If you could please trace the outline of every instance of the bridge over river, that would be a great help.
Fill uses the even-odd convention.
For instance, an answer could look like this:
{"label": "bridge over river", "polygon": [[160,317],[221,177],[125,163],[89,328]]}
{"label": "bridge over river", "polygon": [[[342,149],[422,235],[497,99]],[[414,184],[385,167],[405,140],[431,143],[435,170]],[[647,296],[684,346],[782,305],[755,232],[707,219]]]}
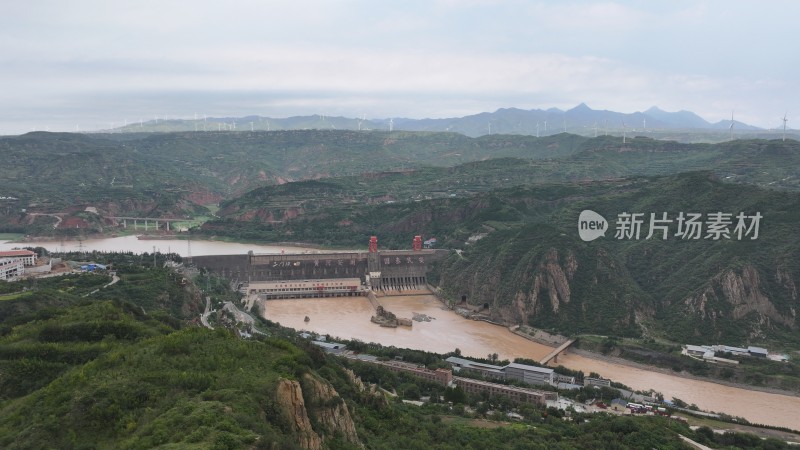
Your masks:
{"label": "bridge over river", "polygon": [[159,218],[137,217],[113,216],[105,216],[106,219],[110,219],[114,221],[119,225],[120,221],[123,228],[128,228],[128,221],[130,221],[134,229],[139,229],[141,221],[143,225],[146,232],[151,228],[158,231],[161,223],[165,224],[165,228],[168,232],[170,229],[170,222],[185,222],[188,220],[184,218]]}
{"label": "bridge over river", "polygon": [[575,342],[575,339],[570,339],[560,345],[539,361],[539,364],[546,365],[552,360],[557,363],[558,361],[557,357],[560,354]]}

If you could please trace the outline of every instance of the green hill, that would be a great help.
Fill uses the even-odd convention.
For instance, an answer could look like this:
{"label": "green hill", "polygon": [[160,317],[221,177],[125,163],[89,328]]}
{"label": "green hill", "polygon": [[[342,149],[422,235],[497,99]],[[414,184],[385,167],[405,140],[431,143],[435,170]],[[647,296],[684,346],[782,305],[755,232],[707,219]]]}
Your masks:
{"label": "green hill", "polygon": [[[628,176],[669,174],[690,170],[711,170],[730,181],[796,190],[800,181],[797,141],[740,140],[719,144],[686,144],[642,138],[630,139],[625,143],[614,137],[589,138],[566,134],[543,137],[496,135],[471,138],[455,133],[311,130],[265,132],[191,132],[152,134],[104,134],[34,133],[0,139],[5,164],[0,167],[0,230],[41,234],[108,232],[114,224],[107,216],[176,217],[211,216],[205,206],[232,200],[256,188],[274,186],[293,181],[351,177],[332,181],[341,191],[336,198],[351,202],[405,201],[454,195],[468,195],[494,188],[533,183],[594,180]],[[295,198],[275,190],[279,206],[294,206],[315,196],[310,189],[305,197]],[[262,193],[248,193],[241,206],[230,202],[237,214],[250,208],[246,203],[273,194],[268,188]],[[54,217],[40,214],[60,213],[63,223]]]}
{"label": "green hill", "polygon": [[[366,205],[402,203],[441,198],[464,197],[500,188],[551,183],[575,182],[580,183],[642,175],[665,175],[697,170],[710,170],[729,183],[756,185],[774,189],[798,191],[800,180],[800,148],[795,141],[739,141],[718,145],[682,144],[639,139],[624,147],[613,139],[600,138],[584,142],[576,153],[548,159],[497,158],[467,163],[452,167],[434,167],[296,182],[282,185],[261,187],[221,203],[218,215],[225,225],[241,228],[241,224],[230,225],[231,220],[261,223],[281,222],[304,214],[336,209],[330,213],[339,215]],[[208,225],[216,232],[225,233],[216,222]]]}
{"label": "green hill", "polygon": [[[31,133],[21,136],[0,138],[0,151],[4,156],[4,164],[0,165],[0,230],[44,234],[75,232],[76,228],[93,231],[106,231],[111,224],[104,216],[185,217],[210,214],[204,207],[235,196],[259,186],[279,184],[289,181],[431,166],[449,166],[485,158],[511,156],[537,158],[562,156],[574,152],[585,139],[577,136],[557,136],[539,140],[528,137],[502,136],[473,139],[453,133],[366,132],[309,130],[243,133],[210,132],[206,133],[130,134],[85,135],[64,133]],[[57,218],[34,213],[62,213],[66,220],[53,231]],[[96,208],[99,214],[83,211],[89,206]]]}
{"label": "green hill", "polygon": [[[680,341],[757,341],[767,337],[796,342],[796,280],[800,279],[799,241],[794,230],[800,217],[797,212],[800,200],[798,195],[720,183],[701,173],[670,177],[589,184],[568,189],[557,199],[548,199],[534,188],[494,195],[493,204],[516,215],[516,221],[485,222],[481,225],[497,229],[473,245],[467,246],[461,256],[451,256],[440,268],[441,286],[452,295],[466,295],[476,304],[489,303],[494,315],[513,323],[521,322],[569,333],[588,332],[611,335],[648,334]],[[686,240],[676,236],[677,223],[670,223],[668,239],[646,239],[650,212],[660,217],[664,211],[674,220],[680,212],[708,214],[719,211],[734,214],[760,212],[763,216],[757,240],[709,239]],[[640,212],[646,214],[640,239],[615,239],[612,232],[590,243],[579,240],[576,220],[583,209],[595,210],[613,223],[621,212]],[[533,218],[548,211],[537,204],[547,201],[561,203],[540,221]]]}

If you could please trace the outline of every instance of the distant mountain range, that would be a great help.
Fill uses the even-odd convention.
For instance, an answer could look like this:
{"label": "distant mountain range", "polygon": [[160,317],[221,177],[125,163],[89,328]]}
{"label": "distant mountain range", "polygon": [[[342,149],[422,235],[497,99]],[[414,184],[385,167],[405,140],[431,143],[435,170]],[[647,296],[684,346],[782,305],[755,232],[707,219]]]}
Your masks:
{"label": "distant mountain range", "polygon": [[776,138],[778,131],[764,129],[736,121],[724,120],[712,124],[691,111],[666,112],[654,106],[643,112],[623,113],[606,110],[595,110],[583,103],[567,111],[555,108],[526,110],[515,108],[507,108],[461,117],[434,119],[388,118],[382,119],[363,119],[321,115],[297,116],[285,118],[272,118],[257,116],[191,119],[154,120],[126,125],[113,131],[142,132],[210,131],[268,131],[313,129],[453,132],[476,138],[488,134],[514,134],[544,136],[565,132],[587,136],[604,135],[622,135],[628,133],[650,135],[681,141],[721,141],[732,133],[740,137]]}
{"label": "distant mountain range", "polygon": [[[729,130],[731,121],[723,121],[712,123],[689,111],[669,112],[653,107],[644,112],[637,112],[628,114],[605,110],[594,110],[583,103],[566,111],[555,108],[544,110],[525,110],[513,108],[500,109],[493,113],[485,113],[459,118],[414,120],[398,119],[394,121],[395,127],[415,131],[455,131],[471,136],[496,133],[507,134],[513,133],[546,135],[564,132],[579,134],[600,134],[627,132],[645,132],[649,130]],[[734,121],[734,129],[738,131],[754,131],[760,128]]]}

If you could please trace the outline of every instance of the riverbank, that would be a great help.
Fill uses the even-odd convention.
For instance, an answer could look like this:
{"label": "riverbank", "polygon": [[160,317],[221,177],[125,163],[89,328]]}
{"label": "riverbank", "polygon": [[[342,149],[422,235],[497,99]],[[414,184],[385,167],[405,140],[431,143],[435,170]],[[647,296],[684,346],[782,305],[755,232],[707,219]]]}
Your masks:
{"label": "riverbank", "polygon": [[[382,328],[368,321],[375,310],[365,297],[322,298],[267,301],[261,313],[266,319],[299,330],[305,330],[333,338],[354,339],[367,343],[374,342],[387,346],[415,349],[444,354],[457,350],[464,358],[484,358],[496,354],[501,359],[524,358],[539,361],[553,350],[553,346],[542,345],[511,332],[507,328],[480,321],[466,320],[447,308],[446,304],[432,295],[382,297],[380,301],[398,316],[411,316],[415,313],[429,316],[437,320],[414,323],[414,327]],[[785,427],[795,429],[800,428],[797,412],[800,408],[800,397],[746,389],[750,386],[732,387],[704,380],[682,377],[669,371],[659,371],[647,366],[638,367],[628,361],[613,362],[599,354],[584,357],[568,349],[566,355],[559,356],[559,365],[588,374],[594,372],[637,390],[657,389],[666,399],[679,398],[689,404],[696,404],[700,409],[742,417],[753,423]],[[304,316],[310,317],[310,322],[304,322]]]}
{"label": "riverbank", "polygon": [[687,379],[712,383],[735,388],[780,395],[796,397],[800,398],[800,393],[796,392],[767,387],[749,385],[740,383],[735,383],[704,377],[694,375],[685,371],[679,372],[664,368],[640,363],[622,358],[616,357],[581,349],[571,348],[566,351],[585,358],[601,361],[610,362],[616,364],[647,371],[655,372]]}
{"label": "riverbank", "polygon": [[[685,371],[677,372],[673,370],[657,366],[640,363],[635,361],[582,349],[571,347],[561,354],[570,353],[590,359],[608,362],[637,369],[698,381],[708,382],[734,388],[766,393],[800,398],[800,392],[787,390],[764,386],[751,385],[695,375]],[[531,327],[525,326],[526,330],[523,331],[520,325],[505,325],[490,321],[485,321],[505,328],[513,334],[535,343],[555,348],[569,338],[564,336],[556,335]],[[447,309],[453,310],[437,288],[429,286],[436,299]],[[532,330],[534,334],[530,334]]]}

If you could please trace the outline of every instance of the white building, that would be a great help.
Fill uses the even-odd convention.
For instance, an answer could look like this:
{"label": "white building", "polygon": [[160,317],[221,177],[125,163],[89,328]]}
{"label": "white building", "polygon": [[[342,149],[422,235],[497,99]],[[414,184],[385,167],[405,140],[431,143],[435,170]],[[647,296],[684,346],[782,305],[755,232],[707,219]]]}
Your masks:
{"label": "white building", "polygon": [[325,352],[329,353],[338,354],[346,350],[346,345],[342,343],[330,342],[312,341],[312,345],[313,344],[322,348]]}
{"label": "white building", "polygon": [[359,278],[342,278],[336,279],[296,280],[268,281],[250,282],[248,286],[249,295],[258,295],[263,298],[272,299],[280,299],[314,297],[330,297],[364,295],[365,289]]}
{"label": "white building", "polygon": [[724,345],[716,345],[718,346],[713,346],[713,350],[719,352],[730,353],[735,356],[749,356],[748,349],[744,348]]}
{"label": "white building", "polygon": [[748,351],[751,356],[763,357],[767,357],[769,353],[767,349],[759,347],[752,346],[748,346]]}
{"label": "white building", "polygon": [[690,345],[685,345],[685,353],[691,356],[699,356],[705,359],[709,359],[713,358],[715,353],[713,348],[710,346],[698,346],[688,344]]}
{"label": "white building", "polygon": [[21,259],[4,258],[0,258],[0,280],[11,280],[15,279],[24,275],[24,265]]}
{"label": "white building", "polygon": [[504,379],[506,375],[503,367],[494,365],[486,364],[462,358],[452,356],[444,360],[452,365],[454,372],[458,372],[461,370],[475,371],[485,377],[489,378]]}
{"label": "white building", "polygon": [[611,387],[611,380],[609,379],[598,378],[590,377],[584,377],[584,386]]}
{"label": "white building", "polygon": [[554,382],[554,373],[553,369],[516,363],[512,363],[504,367],[506,379],[510,379],[522,381],[528,384],[547,384],[552,385]]}
{"label": "white building", "polygon": [[36,259],[36,255],[33,251],[27,250],[10,250],[8,251],[0,251],[0,258],[5,258],[18,259],[22,261],[25,266],[31,266],[35,265]]}

